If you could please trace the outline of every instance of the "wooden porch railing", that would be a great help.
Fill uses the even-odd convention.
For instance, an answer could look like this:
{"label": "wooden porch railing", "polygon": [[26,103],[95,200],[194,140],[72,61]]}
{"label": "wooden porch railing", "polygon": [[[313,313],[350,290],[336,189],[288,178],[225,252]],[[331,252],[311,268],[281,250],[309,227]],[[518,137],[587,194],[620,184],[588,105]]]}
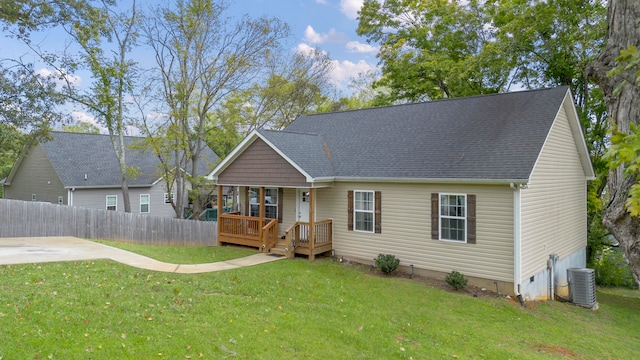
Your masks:
{"label": "wooden porch railing", "polygon": [[277,244],[278,240],[278,219],[265,219],[270,220],[262,229],[262,243],[261,252],[267,252]]}
{"label": "wooden porch railing", "polygon": [[267,251],[277,243],[278,231],[278,223],[277,219],[263,219],[263,221],[256,217],[244,216],[229,213],[227,214],[220,214],[218,223],[219,229],[219,243],[229,243],[255,247],[263,251]]}
{"label": "wooden porch railing", "polygon": [[295,253],[308,255],[311,261],[317,255],[332,250],[332,219],[320,221],[315,223],[314,230],[314,241],[310,241],[310,223],[306,222],[295,222],[286,232],[285,239],[289,247],[295,250],[291,251],[289,256],[293,257]]}

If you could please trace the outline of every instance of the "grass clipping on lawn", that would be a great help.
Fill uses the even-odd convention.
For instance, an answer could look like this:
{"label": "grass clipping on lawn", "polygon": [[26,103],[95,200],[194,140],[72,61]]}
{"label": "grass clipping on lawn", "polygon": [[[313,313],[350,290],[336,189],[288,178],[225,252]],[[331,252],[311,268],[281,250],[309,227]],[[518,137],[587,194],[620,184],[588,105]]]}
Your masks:
{"label": "grass clipping on lawn", "polygon": [[[196,359],[200,358],[295,359],[361,358],[366,359],[439,359],[453,358],[522,359],[571,359],[640,358],[640,296],[638,291],[604,290],[598,291],[599,311],[590,311],[567,303],[547,302],[524,308],[514,301],[499,297],[476,297],[446,291],[414,279],[374,276],[358,267],[349,266],[327,259],[312,262],[297,259],[232,270],[201,274],[177,274],[146,271],[107,261],[94,261],[0,266],[0,358],[62,359],[77,358],[106,359]],[[197,258],[223,258],[229,255],[205,253],[228,251],[222,247],[181,249]],[[150,249],[163,262],[175,257],[170,250]]]}

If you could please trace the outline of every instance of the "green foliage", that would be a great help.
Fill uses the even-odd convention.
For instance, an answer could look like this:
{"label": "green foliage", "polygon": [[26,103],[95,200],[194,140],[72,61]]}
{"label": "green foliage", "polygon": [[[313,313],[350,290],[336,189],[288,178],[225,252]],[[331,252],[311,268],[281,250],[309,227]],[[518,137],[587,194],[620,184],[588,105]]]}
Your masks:
{"label": "green foliage", "polygon": [[100,131],[99,128],[94,125],[90,123],[81,121],[77,121],[75,124],[71,125],[64,125],[62,126],[62,130],[66,132],[81,133],[99,134]]}
{"label": "green foliage", "polygon": [[376,267],[386,274],[390,274],[396,270],[400,264],[400,260],[394,255],[388,254],[379,254],[375,261]]}
{"label": "green foliage", "polygon": [[[624,172],[626,176],[633,176],[640,181],[640,127],[631,121],[629,132],[627,133],[615,130],[612,130],[611,141],[611,145],[606,157],[612,169],[622,165],[626,166]],[[640,184],[636,183],[630,187],[629,196],[625,203],[627,209],[631,216],[640,217]]]}
{"label": "green foliage", "polygon": [[452,271],[452,272],[446,275],[444,280],[456,290],[464,289],[467,285],[468,281],[464,275],[457,271]]}
{"label": "green foliage", "polygon": [[625,261],[624,256],[621,250],[617,248],[609,248],[605,249],[601,249],[590,263],[589,266],[594,269],[596,277],[596,284],[600,286],[619,287],[633,289],[637,289],[638,285],[635,281],[629,264]]}

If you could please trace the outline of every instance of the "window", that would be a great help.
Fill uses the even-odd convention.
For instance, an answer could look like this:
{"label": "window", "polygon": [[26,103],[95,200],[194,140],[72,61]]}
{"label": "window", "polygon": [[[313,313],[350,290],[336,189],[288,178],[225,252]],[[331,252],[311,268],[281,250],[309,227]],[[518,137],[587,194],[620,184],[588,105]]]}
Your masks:
{"label": "window", "polygon": [[374,192],[370,191],[354,191],[354,230],[357,231],[373,232],[374,226]]}
{"label": "window", "polygon": [[175,193],[171,193],[171,198],[170,198],[168,193],[164,193],[164,203],[167,204],[171,203],[171,200],[174,199],[175,199],[176,195]]}
{"label": "window", "polygon": [[117,196],[115,195],[109,195],[107,196],[106,197],[106,209],[109,210],[117,210]]}
{"label": "window", "polygon": [[348,193],[348,231],[356,231],[376,233],[381,233],[381,191],[376,191],[349,190]]}
{"label": "window", "polygon": [[148,213],[149,211],[150,194],[141,194],[140,197],[140,213]]}
{"label": "window", "polygon": [[[278,198],[279,192],[277,188],[265,188],[264,196],[265,208],[265,217],[272,219],[279,219],[278,205],[279,197]],[[250,198],[249,202],[250,212],[250,216],[259,216],[260,210],[260,203],[259,198],[260,188],[250,188],[249,193]]]}
{"label": "window", "polygon": [[435,193],[431,195],[432,209],[432,219],[431,223],[432,239],[468,243],[476,243],[476,236],[475,232],[476,224],[475,207],[476,199],[475,195],[459,194]]}
{"label": "window", "polygon": [[466,242],[466,195],[440,194],[440,240],[446,240],[459,241]]}

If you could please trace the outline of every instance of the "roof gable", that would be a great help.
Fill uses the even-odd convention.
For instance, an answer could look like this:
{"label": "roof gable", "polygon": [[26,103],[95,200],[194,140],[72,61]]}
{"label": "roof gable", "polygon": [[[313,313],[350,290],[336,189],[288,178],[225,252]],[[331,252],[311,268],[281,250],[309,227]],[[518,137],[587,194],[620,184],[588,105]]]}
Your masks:
{"label": "roof gable", "polygon": [[[301,116],[283,131],[255,131],[209,176],[215,177],[246,148],[246,143],[257,136],[262,138],[284,158],[315,181],[328,181],[337,179],[382,180],[485,182],[524,182],[528,181],[553,124],[562,106],[574,109],[568,87],[488,95],[385,107]],[[577,116],[571,127],[587,178],[593,173]]]}

